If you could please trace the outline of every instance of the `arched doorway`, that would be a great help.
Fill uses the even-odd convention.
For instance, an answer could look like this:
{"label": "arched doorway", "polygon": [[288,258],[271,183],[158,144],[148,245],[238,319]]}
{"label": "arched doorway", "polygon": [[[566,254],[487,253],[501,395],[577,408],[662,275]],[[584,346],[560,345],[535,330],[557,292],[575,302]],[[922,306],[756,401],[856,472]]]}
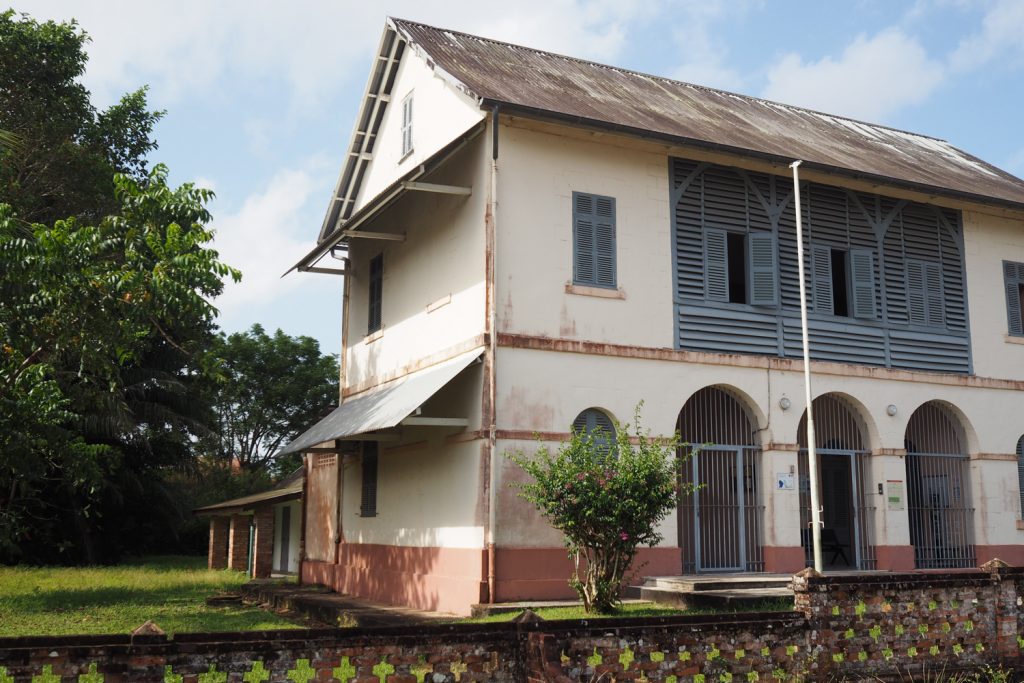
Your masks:
{"label": "arched doorway", "polygon": [[[823,562],[830,569],[874,569],[876,565],[874,542],[874,509],[869,480],[870,456],[866,431],[857,411],[849,400],[834,394],[826,394],[814,399],[815,435],[822,520],[821,534]],[[800,499],[802,541],[808,565],[812,564],[810,485],[806,409],[798,427]]]}
{"label": "arched doorway", "polygon": [[910,418],[905,434],[907,493],[907,505],[910,527],[910,541],[914,548],[916,568],[942,568],[973,567],[975,563],[973,535],[973,509],[970,500],[969,460],[963,426],[950,409],[939,402],[931,401],[918,408]]}
{"label": "arched doorway", "polygon": [[679,545],[682,550],[684,573],[764,571],[762,531],[763,507],[760,500],[759,465],[761,450],[758,442],[756,422],[744,405],[731,390],[721,387],[707,387],[695,393],[686,403],[680,413],[678,425],[682,439],[696,451],[681,469],[682,482],[702,485],[693,495],[679,500]]}

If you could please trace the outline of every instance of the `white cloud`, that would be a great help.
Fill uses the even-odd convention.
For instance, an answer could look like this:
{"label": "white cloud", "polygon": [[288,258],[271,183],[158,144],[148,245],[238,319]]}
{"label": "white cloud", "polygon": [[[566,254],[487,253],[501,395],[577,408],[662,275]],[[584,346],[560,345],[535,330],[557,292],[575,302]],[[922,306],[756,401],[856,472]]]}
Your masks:
{"label": "white cloud", "polygon": [[677,79],[696,84],[736,91],[744,90],[745,80],[738,71],[727,66],[725,60],[728,55],[728,46],[715,36],[714,24],[726,20],[734,20],[749,9],[749,2],[727,2],[702,0],[695,2],[687,2],[674,7],[683,13],[683,18],[677,21],[672,33],[675,51],[682,55],[682,59],[670,74]]}
{"label": "white cloud", "polygon": [[904,107],[925,101],[942,82],[945,76],[943,66],[929,57],[923,47],[913,38],[896,29],[887,29],[872,37],[861,35],[846,47],[838,59],[826,56],[817,61],[806,62],[796,53],[789,53],[769,69],[767,85],[762,93],[764,97],[786,103],[871,121],[884,121],[886,117]]}
{"label": "white cloud", "polygon": [[950,57],[950,66],[959,71],[965,71],[979,67],[991,61],[998,56],[1007,55],[1010,60],[1024,60],[1024,3],[1019,0],[1001,0],[992,5],[985,13],[980,31],[963,39]]}
{"label": "white cloud", "polygon": [[262,188],[247,197],[235,212],[216,211],[212,226],[216,234],[214,245],[223,261],[241,270],[244,278],[240,284],[228,283],[224,293],[217,301],[217,306],[227,315],[236,314],[238,310],[252,305],[265,306],[296,288],[310,283],[309,278],[291,277],[281,278],[282,273],[300,259],[312,246],[309,238],[311,227],[319,224],[318,217],[323,208],[318,202],[327,194],[331,169],[325,157],[317,157],[309,160],[299,167],[280,171]]}
{"label": "white cloud", "polygon": [[92,37],[86,82],[101,104],[109,102],[126,90],[147,82],[153,86],[154,101],[163,106],[184,98],[221,98],[226,83],[240,81],[252,88],[285,83],[292,110],[298,113],[311,110],[336,91],[354,69],[362,76],[378,41],[386,14],[412,19],[531,46],[599,60],[613,60],[625,46],[630,22],[650,16],[663,0],[620,2],[616,0],[524,0],[511,4],[493,6],[470,0],[453,0],[428,6],[420,0],[394,0],[385,7],[374,3],[328,0],[312,0],[284,3],[274,0],[179,0],[175,2],[139,2],[135,0],[37,0],[27,7],[27,0],[13,0],[37,18],[76,19]]}

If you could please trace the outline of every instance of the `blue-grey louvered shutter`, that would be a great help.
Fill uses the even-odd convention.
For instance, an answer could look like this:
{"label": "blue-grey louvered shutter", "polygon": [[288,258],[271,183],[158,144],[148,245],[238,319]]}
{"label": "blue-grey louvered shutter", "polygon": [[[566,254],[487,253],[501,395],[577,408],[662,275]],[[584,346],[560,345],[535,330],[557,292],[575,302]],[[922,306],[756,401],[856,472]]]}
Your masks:
{"label": "blue-grey louvered shutter", "polygon": [[573,422],[572,428],[575,433],[592,435],[595,449],[599,454],[603,452],[601,461],[615,452],[615,434],[614,425],[609,417],[602,411],[595,408],[589,408],[579,414]]}
{"label": "blue-grey louvered shutter", "polygon": [[614,198],[601,196],[594,196],[595,253],[595,271],[594,284],[599,287],[616,288],[616,243],[615,202]]}
{"label": "blue-grey louvered shutter", "polygon": [[750,269],[750,303],[757,306],[775,306],[778,302],[778,274],[776,262],[775,236],[771,233],[751,233],[748,237],[748,257]]}
{"label": "blue-grey louvered shutter", "polygon": [[1008,331],[1010,335],[1019,336],[1024,336],[1024,319],[1022,319],[1021,292],[1021,285],[1024,281],[1024,264],[1004,261],[1003,263],[1008,319]]}
{"label": "blue-grey louvered shutter", "polygon": [[712,301],[728,301],[727,239],[727,234],[724,230],[712,229],[707,229],[704,236],[705,248],[704,260],[705,264],[705,298]]}
{"label": "blue-grey louvered shutter", "polygon": [[811,263],[813,291],[814,312],[834,315],[834,297],[832,283],[831,248],[823,245],[811,245]]}
{"label": "blue-grey louvered shutter", "polygon": [[853,317],[864,319],[875,319],[876,315],[873,252],[867,249],[854,249],[849,251],[852,309]]}
{"label": "blue-grey louvered shutter", "polygon": [[935,327],[944,327],[942,273],[940,263],[926,262],[924,266],[925,284],[925,297],[927,304],[927,325]]}
{"label": "blue-grey louvered shutter", "polygon": [[1024,435],[1018,441],[1016,450],[1018,471],[1018,476],[1019,494],[1021,502],[1021,514],[1024,519]]}
{"label": "blue-grey louvered shutter", "polygon": [[906,281],[907,297],[908,319],[911,324],[924,325],[927,320],[925,289],[925,262],[914,260],[908,260],[906,264]]}
{"label": "blue-grey louvered shutter", "polygon": [[595,284],[596,265],[594,258],[595,244],[594,197],[588,194],[573,192],[573,227],[574,269],[573,280],[575,284],[590,285]]}

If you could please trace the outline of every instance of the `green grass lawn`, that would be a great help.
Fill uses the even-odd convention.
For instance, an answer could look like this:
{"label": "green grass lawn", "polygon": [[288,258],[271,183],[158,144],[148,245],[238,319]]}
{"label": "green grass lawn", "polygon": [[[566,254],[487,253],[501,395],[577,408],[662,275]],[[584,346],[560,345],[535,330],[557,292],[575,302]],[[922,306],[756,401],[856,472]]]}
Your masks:
{"label": "green grass lawn", "polygon": [[205,558],[185,557],[159,557],[111,567],[68,568],[52,567],[0,567],[0,636],[128,633],[150,618],[166,632],[219,631],[295,628],[299,626],[264,610],[251,607],[207,607],[204,599],[221,591],[235,590],[247,581],[247,576],[240,572],[207,570]]}
{"label": "green grass lawn", "polygon": [[[588,614],[584,612],[582,605],[559,607],[540,608],[534,611],[545,620],[570,620],[621,617],[654,617],[688,615],[702,615],[732,613],[732,611],[709,609],[700,609],[682,610],[653,603],[627,603],[622,605],[618,611],[612,614]],[[793,607],[792,600],[784,599],[780,600],[767,600],[744,611],[753,612],[782,611],[791,611]],[[509,621],[518,616],[519,612],[508,612],[483,617],[460,620],[461,623],[491,623]]]}

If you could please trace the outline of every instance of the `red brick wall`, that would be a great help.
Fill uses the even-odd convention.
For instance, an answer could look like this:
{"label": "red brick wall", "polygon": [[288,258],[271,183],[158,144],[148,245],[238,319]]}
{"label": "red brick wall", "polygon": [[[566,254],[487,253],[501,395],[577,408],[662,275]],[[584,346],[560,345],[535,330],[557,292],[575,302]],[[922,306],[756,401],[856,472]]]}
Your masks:
{"label": "red brick wall", "polygon": [[230,520],[228,551],[228,568],[240,571],[248,571],[249,536],[250,517],[246,515],[233,515]]}
{"label": "red brick wall", "polygon": [[222,516],[212,516],[210,520],[209,545],[208,552],[208,569],[223,569],[227,567],[228,561],[228,552],[229,518]]}
{"label": "red brick wall", "polygon": [[274,508],[270,506],[255,509],[253,523],[255,530],[253,548],[255,556],[253,574],[253,578],[270,578],[272,571],[274,540]]}

